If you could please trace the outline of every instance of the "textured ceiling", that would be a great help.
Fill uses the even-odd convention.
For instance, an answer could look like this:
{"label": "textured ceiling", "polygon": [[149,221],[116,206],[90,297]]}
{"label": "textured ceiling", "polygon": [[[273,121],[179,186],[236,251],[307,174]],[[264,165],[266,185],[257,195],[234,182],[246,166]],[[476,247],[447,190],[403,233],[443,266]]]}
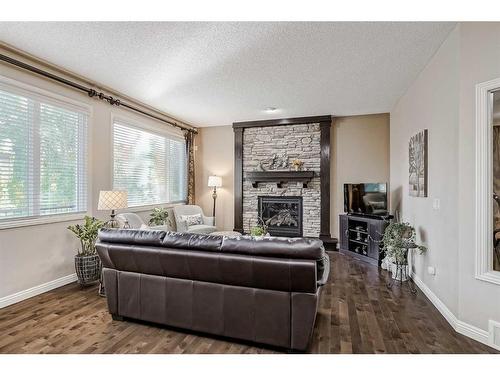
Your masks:
{"label": "textured ceiling", "polygon": [[[0,22],[0,40],[39,57],[106,85],[164,111],[179,119],[198,126],[227,125],[235,121],[328,114],[349,115],[388,112],[417,76],[454,26],[454,23],[390,22],[339,23],[289,22],[256,23],[116,22],[70,22],[12,23]],[[278,107],[277,111],[271,114],[262,111],[267,107]]]}

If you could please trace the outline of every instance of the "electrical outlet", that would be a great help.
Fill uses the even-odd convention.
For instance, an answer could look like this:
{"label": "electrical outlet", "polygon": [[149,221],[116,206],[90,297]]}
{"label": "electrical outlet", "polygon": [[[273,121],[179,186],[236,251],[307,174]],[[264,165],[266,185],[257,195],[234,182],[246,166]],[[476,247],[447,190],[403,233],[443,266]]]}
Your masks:
{"label": "electrical outlet", "polygon": [[436,271],[435,267],[430,266],[427,268],[428,274],[433,275],[437,274],[436,273]]}
{"label": "electrical outlet", "polygon": [[435,210],[439,210],[440,208],[440,200],[439,198],[435,198],[433,201],[433,209]]}

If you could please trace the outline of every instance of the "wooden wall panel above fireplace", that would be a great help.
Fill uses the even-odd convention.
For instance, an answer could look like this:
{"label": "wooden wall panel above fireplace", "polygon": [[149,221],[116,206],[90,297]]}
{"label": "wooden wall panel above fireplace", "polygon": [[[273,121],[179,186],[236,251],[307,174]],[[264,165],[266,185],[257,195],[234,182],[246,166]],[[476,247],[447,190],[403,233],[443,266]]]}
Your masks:
{"label": "wooden wall panel above fireplace", "polygon": [[[321,202],[320,225],[320,238],[325,242],[336,245],[337,239],[331,238],[330,229],[330,149],[331,145],[330,140],[330,130],[332,122],[332,115],[326,115],[324,116],[317,116],[256,121],[238,122],[233,123],[233,127],[235,138],[235,156],[234,197],[235,201],[234,208],[234,231],[243,232],[243,133],[246,128],[293,125],[302,124],[310,124],[319,123],[321,132],[320,147],[320,165],[321,171],[320,175],[321,185]],[[245,177],[257,182],[262,182],[262,180],[257,180],[257,175],[251,176],[247,173]],[[263,173],[284,173],[270,170],[269,172],[251,172],[256,174]],[[285,172],[286,173],[302,173],[300,172]],[[279,182],[284,180],[276,179],[275,181]]]}

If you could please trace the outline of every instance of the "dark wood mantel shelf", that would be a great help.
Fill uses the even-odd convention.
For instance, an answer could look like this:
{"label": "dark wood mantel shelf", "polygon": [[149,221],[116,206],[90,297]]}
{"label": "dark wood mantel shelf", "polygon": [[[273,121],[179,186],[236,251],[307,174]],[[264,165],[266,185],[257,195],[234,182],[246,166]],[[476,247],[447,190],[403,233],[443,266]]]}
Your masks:
{"label": "dark wood mantel shelf", "polygon": [[264,182],[276,182],[278,187],[281,188],[283,183],[288,182],[302,182],[305,189],[310,181],[311,181],[314,176],[314,171],[256,171],[254,172],[249,172],[245,173],[245,178],[252,182],[252,187],[257,188],[258,184]]}

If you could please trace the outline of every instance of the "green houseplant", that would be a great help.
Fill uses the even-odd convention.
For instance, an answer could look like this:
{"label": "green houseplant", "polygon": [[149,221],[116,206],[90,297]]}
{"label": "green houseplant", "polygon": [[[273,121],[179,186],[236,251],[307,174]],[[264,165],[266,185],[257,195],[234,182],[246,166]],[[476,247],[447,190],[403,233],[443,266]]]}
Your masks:
{"label": "green houseplant", "polygon": [[75,268],[78,278],[79,285],[86,285],[91,284],[99,280],[100,277],[101,265],[99,257],[96,251],[95,244],[97,240],[98,232],[104,225],[104,222],[93,217],[85,216],[83,224],[69,225],[68,230],[75,234],[80,241],[81,245],[75,258]]}
{"label": "green houseplant", "polygon": [[257,225],[257,226],[252,227],[250,232],[251,236],[257,237],[264,236],[266,233],[267,235],[267,230],[262,226],[261,225]]}
{"label": "green houseplant", "polygon": [[389,260],[391,264],[391,269],[394,270],[396,264],[404,265],[408,268],[407,261],[407,254],[410,249],[418,249],[421,255],[428,250],[425,246],[416,244],[416,235],[414,227],[406,222],[396,223],[398,222],[392,222],[386,228],[382,239],[383,245],[383,250],[386,256]]}
{"label": "green houseplant", "polygon": [[254,237],[262,237],[268,234],[268,227],[264,221],[261,217],[258,217],[258,224],[250,228],[250,235]]}
{"label": "green houseplant", "polygon": [[149,225],[165,225],[167,224],[167,220],[169,215],[166,209],[161,207],[155,207],[150,215]]}

